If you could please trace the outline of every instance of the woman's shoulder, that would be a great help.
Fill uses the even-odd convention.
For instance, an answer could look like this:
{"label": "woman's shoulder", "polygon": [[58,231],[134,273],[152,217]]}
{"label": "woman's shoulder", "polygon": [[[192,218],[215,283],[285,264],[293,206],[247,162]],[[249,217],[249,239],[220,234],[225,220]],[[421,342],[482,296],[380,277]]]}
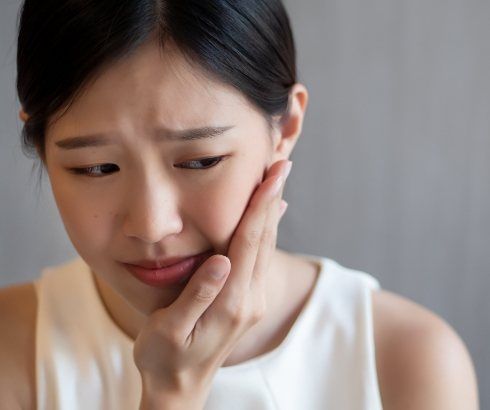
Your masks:
{"label": "woman's shoulder", "polygon": [[17,408],[28,409],[35,408],[35,329],[37,306],[37,297],[33,282],[13,285],[0,289],[0,397],[2,397],[2,404],[10,408]]}
{"label": "woman's shoulder", "polygon": [[472,361],[465,345],[459,336],[449,324],[433,312],[405,297],[382,289],[373,292],[373,318],[378,378],[384,409],[429,408],[460,409],[478,409],[477,383]]}

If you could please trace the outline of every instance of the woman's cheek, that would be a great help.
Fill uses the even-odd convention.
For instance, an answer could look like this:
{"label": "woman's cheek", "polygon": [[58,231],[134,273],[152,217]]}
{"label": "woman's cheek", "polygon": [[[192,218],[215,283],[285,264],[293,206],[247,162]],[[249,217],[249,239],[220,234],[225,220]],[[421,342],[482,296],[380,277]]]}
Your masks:
{"label": "woman's cheek", "polygon": [[97,206],[97,201],[92,201],[68,192],[55,192],[55,200],[66,231],[75,248],[82,253],[92,252],[90,250],[104,249],[110,241],[110,227],[108,226],[110,217],[110,211],[106,211],[100,207],[100,202]]}
{"label": "woman's cheek", "polygon": [[223,185],[215,185],[212,189],[208,190],[206,195],[197,207],[197,213],[204,224],[201,229],[212,243],[215,249],[222,251],[228,248],[229,243],[245,212],[250,199],[260,180],[260,176],[255,177],[241,174],[234,178],[230,174]]}

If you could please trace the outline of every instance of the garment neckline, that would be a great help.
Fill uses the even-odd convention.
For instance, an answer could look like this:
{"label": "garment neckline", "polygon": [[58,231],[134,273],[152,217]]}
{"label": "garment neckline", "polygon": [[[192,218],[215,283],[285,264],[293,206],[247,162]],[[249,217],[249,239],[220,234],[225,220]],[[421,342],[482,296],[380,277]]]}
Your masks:
{"label": "garment neckline", "polygon": [[[331,269],[327,271],[328,258],[302,253],[297,253],[291,252],[292,255],[302,257],[309,261],[316,263],[319,267],[315,283],[310,294],[293,324],[286,335],[278,346],[269,351],[239,363],[233,365],[220,367],[217,371],[217,375],[232,373],[245,370],[256,366],[272,359],[283,351],[291,342],[298,332],[313,306],[316,299],[320,297],[321,289],[326,285],[323,283],[330,279],[332,275]],[[101,311],[103,316],[107,319],[108,324],[114,331],[122,342],[130,348],[134,345],[134,340],[117,325],[107,311],[103,303],[97,290],[95,280],[88,265],[82,260],[90,277],[92,290],[95,298],[98,302],[98,307]]]}
{"label": "garment neckline", "polygon": [[307,254],[290,252],[295,256],[300,256],[319,265],[317,276],[315,283],[310,294],[293,324],[286,335],[278,346],[267,352],[236,364],[228,366],[223,366],[218,369],[217,374],[222,374],[224,375],[249,369],[254,368],[271,360],[278,355],[290,345],[295,336],[299,331],[309,313],[315,304],[314,302],[320,297],[321,289],[325,286],[325,282],[330,279],[331,272],[327,273],[327,265],[328,259],[324,257],[320,257]]}

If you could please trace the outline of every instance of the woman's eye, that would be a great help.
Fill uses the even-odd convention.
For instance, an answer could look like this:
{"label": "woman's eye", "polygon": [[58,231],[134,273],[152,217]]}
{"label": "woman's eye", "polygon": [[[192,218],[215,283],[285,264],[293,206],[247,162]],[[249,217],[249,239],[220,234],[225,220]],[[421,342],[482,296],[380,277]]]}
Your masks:
{"label": "woman's eye", "polygon": [[[85,175],[91,177],[102,177],[107,176],[116,171],[120,168],[114,164],[102,164],[89,167],[79,168],[72,168],[68,170],[74,174]],[[180,168],[198,170],[202,170],[206,169],[211,168],[219,164],[226,156],[219,156],[217,157],[211,157],[200,159],[188,161],[175,165],[175,167]]]}
{"label": "woman's eye", "polygon": [[89,167],[81,168],[71,168],[70,171],[76,174],[86,175],[92,177],[103,177],[109,175],[114,171],[114,167],[118,169],[117,165],[113,164],[100,164],[102,165],[97,165]]}
{"label": "woman's eye", "polygon": [[211,168],[217,165],[223,160],[225,156],[220,156],[216,157],[212,157],[193,160],[185,162],[175,165],[175,167],[180,168],[192,169],[196,170],[205,169]]}

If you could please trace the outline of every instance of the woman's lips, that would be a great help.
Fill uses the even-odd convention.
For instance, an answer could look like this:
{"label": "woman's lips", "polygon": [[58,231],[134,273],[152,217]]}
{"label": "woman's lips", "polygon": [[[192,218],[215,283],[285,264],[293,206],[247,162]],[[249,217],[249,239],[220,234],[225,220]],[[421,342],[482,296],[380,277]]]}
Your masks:
{"label": "woman's lips", "polygon": [[211,250],[188,258],[169,266],[161,268],[149,269],[139,266],[126,263],[122,264],[135,278],[148,285],[159,288],[182,283],[191,276],[204,261],[214,253]]}

